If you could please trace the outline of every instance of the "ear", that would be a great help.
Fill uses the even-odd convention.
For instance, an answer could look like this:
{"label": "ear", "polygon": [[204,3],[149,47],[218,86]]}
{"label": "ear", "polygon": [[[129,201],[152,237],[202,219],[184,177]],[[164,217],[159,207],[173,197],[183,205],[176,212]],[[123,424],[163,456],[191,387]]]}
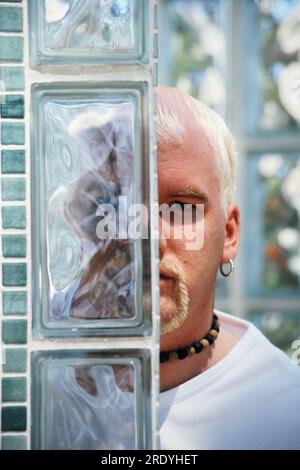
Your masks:
{"label": "ear", "polygon": [[240,213],[238,207],[232,203],[228,209],[228,215],[227,220],[225,224],[225,234],[223,250],[222,254],[221,263],[226,264],[231,259],[233,260],[236,256],[238,251],[240,239]]}

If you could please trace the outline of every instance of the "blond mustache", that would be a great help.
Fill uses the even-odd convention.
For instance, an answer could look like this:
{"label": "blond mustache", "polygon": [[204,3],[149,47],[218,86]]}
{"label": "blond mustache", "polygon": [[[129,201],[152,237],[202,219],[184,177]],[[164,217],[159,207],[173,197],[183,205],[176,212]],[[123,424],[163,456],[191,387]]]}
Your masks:
{"label": "blond mustache", "polygon": [[161,261],[160,264],[160,268],[165,270],[167,271],[177,279],[183,279],[183,273],[179,268],[178,266],[171,262],[167,261]]}
{"label": "blond mustache", "polygon": [[177,306],[177,310],[175,311],[173,316],[170,320],[166,322],[161,324],[161,333],[162,335],[173,332],[176,329],[181,327],[188,315],[189,307],[189,294],[187,289],[184,275],[182,271],[178,266],[171,262],[165,261],[160,263],[160,267],[165,270],[169,272],[176,280],[175,294]]}

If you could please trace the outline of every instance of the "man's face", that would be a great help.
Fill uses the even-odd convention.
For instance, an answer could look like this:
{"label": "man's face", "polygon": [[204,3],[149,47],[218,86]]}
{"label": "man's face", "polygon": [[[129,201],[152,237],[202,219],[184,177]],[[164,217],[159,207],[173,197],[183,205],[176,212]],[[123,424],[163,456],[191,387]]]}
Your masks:
{"label": "man's face", "polygon": [[[221,204],[220,181],[217,156],[213,150],[204,130],[196,123],[191,123],[181,144],[158,142],[158,157],[159,203],[171,205],[177,202],[189,204],[204,204],[204,243],[202,248],[196,250],[190,250],[186,248],[187,239],[163,239],[163,234],[168,229],[166,221],[160,216],[160,265],[161,273],[174,274],[174,278],[165,278],[161,275],[160,288],[161,330],[163,335],[171,332],[184,324],[188,328],[192,328],[194,323],[199,321],[199,313],[212,302],[214,293],[216,275],[222,256],[225,234],[225,222],[223,209]],[[188,197],[179,193],[187,193],[192,191],[199,194],[199,200],[194,193]]]}

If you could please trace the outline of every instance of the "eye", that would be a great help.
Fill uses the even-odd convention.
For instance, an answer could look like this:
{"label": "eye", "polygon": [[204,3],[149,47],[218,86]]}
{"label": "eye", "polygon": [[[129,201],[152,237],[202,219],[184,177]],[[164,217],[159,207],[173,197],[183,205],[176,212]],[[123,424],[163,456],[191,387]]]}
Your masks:
{"label": "eye", "polygon": [[189,203],[187,202],[179,201],[175,201],[168,205],[170,205],[171,206],[175,204],[175,205],[179,205],[182,209],[189,209],[194,208],[192,209],[196,208],[196,204]]}
{"label": "eye", "polygon": [[171,209],[170,214],[170,222],[172,225],[176,223],[173,210],[176,210],[176,208],[180,210],[179,219],[182,221],[178,223],[184,224],[188,223],[188,224],[197,222],[196,221],[197,208],[197,204],[193,204],[189,202],[179,201],[175,200],[168,204]]}

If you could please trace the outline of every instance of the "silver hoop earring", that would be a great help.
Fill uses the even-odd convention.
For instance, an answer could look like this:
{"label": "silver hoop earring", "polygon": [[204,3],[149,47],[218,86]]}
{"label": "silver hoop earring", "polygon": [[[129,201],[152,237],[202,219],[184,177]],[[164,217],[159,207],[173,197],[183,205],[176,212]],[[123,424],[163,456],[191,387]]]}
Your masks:
{"label": "silver hoop earring", "polygon": [[230,268],[228,272],[224,272],[223,266],[225,265],[221,264],[220,264],[219,268],[220,272],[224,277],[228,277],[231,276],[234,271],[234,264],[232,260],[230,258],[229,260]]}

